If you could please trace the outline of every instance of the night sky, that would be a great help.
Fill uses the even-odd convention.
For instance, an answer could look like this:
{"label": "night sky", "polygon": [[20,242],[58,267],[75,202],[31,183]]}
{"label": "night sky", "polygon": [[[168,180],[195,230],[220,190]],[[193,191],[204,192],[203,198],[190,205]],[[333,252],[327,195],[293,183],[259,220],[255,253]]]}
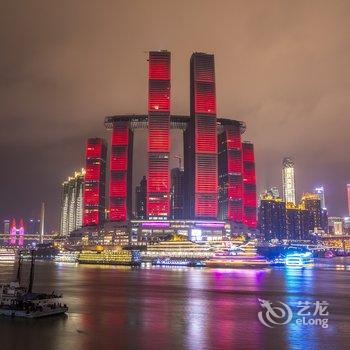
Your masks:
{"label": "night sky", "polygon": [[[246,140],[254,141],[256,149],[258,188],[259,192],[268,186],[281,186],[281,163],[284,156],[293,156],[296,164],[296,183],[298,196],[320,184],[326,187],[326,203],[331,215],[345,215],[347,211],[345,185],[350,182],[349,127],[350,101],[350,58],[349,1],[215,1],[210,0],[142,1],[63,0],[59,1],[1,1],[0,8],[0,147],[0,219],[38,216],[42,199],[46,202],[48,229],[58,229],[60,212],[60,185],[65,178],[84,165],[84,145],[86,137],[97,136],[109,137],[103,126],[104,116],[123,113],[147,113],[147,50],[167,49],[172,52],[172,114],[187,114],[189,110],[189,61],[192,51],[215,53],[218,114],[247,122]],[[135,144],[137,161],[134,179],[139,180],[146,166],[145,151],[145,133],[141,132]],[[173,135],[174,154],[178,154],[182,151],[179,135]]]}

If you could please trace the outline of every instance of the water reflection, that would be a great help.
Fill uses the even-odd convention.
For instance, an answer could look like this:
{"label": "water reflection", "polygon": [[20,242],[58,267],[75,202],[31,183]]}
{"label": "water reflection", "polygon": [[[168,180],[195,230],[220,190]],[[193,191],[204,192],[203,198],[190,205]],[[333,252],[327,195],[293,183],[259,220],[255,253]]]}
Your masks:
{"label": "water reflection", "polygon": [[[61,290],[70,308],[69,318],[61,319],[51,318],[28,324],[19,320],[0,319],[1,349],[7,349],[4,344],[29,349],[92,349],[154,349],[158,350],[169,349],[251,349],[346,348],[350,340],[349,330],[350,310],[348,299],[350,292],[350,277],[347,270],[337,270],[338,261],[328,268],[317,267],[313,269],[265,269],[259,270],[241,269],[153,268],[139,268],[38,263],[35,288],[48,291]],[[330,328],[298,326],[294,323],[269,329],[258,321],[257,314],[261,309],[257,298],[268,300],[279,300],[295,306],[299,300],[307,301],[326,300],[330,303]],[[0,281],[11,279],[13,275],[13,265],[0,268]]]}

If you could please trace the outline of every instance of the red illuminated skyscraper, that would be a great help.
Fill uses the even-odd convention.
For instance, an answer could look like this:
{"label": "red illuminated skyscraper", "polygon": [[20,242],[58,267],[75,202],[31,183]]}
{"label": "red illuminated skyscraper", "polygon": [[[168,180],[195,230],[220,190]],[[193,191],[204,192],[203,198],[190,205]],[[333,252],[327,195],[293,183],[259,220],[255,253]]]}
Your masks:
{"label": "red illuminated skyscraper", "polygon": [[107,147],[104,139],[100,138],[88,138],[86,146],[86,169],[84,185],[84,207],[83,220],[84,226],[93,226],[103,224],[105,213],[105,188],[106,166]]}
{"label": "red illuminated skyscraper", "polygon": [[243,220],[244,224],[249,228],[256,228],[257,223],[256,214],[257,207],[256,188],[255,160],[254,155],[254,145],[250,142],[242,142],[243,168],[243,201],[244,205]]}
{"label": "red illuminated skyscraper", "polygon": [[216,219],[218,214],[218,177],[217,154],[217,131],[215,81],[214,55],[202,53],[194,53],[191,58],[190,72],[191,94],[190,99],[191,109],[191,113],[189,126],[185,133],[184,149],[186,182],[186,216],[190,218],[199,219]]}
{"label": "red illuminated skyscraper", "polygon": [[128,120],[122,121],[114,122],[111,144],[110,175],[110,186],[109,190],[110,202],[110,206],[109,217],[110,221],[124,221],[131,218],[132,210],[132,157],[133,133],[130,127],[130,123]]}
{"label": "red illuminated skyscraper", "polygon": [[218,136],[218,147],[219,153],[218,157],[219,167],[219,217],[223,220],[228,220],[240,223],[243,223],[243,178],[242,173],[243,169],[242,156],[241,126],[241,122],[233,121],[231,123],[223,126],[223,131]]}
{"label": "red illuminated skyscraper", "polygon": [[170,213],[170,183],[169,164],[170,140],[170,52],[165,51],[149,52],[149,88],[148,111],[148,175],[147,180],[147,214],[149,218],[168,218]]}

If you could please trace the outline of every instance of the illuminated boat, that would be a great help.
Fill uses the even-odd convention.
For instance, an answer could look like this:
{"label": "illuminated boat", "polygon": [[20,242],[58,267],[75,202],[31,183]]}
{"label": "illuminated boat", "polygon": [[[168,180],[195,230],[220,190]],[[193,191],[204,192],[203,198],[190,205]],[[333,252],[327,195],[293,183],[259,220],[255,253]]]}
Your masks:
{"label": "illuminated boat", "polygon": [[178,266],[197,267],[204,267],[205,265],[202,261],[198,260],[184,259],[179,259],[163,258],[159,258],[152,261],[152,265],[159,266]]}
{"label": "illuminated boat", "polygon": [[137,266],[141,264],[140,252],[137,250],[124,250],[120,249],[116,250],[108,250],[100,249],[93,251],[82,251],[80,254],[79,252],[78,261],[81,264],[93,264],[114,265],[118,265]]}
{"label": "illuminated boat", "polygon": [[16,254],[15,250],[11,249],[2,248],[4,249],[0,249],[0,262],[14,262],[16,258]]}
{"label": "illuminated boat", "polygon": [[54,257],[54,261],[56,262],[75,263],[78,261],[78,257],[79,253],[78,252],[62,251],[64,252],[60,252]]}
{"label": "illuminated boat", "polygon": [[156,259],[177,259],[202,260],[210,258],[214,255],[214,249],[207,243],[195,243],[190,241],[182,240],[174,240],[170,241],[166,241],[150,245],[147,246],[147,250],[141,253],[143,261],[152,261]]}
{"label": "illuminated boat", "polygon": [[62,296],[53,293],[49,294],[43,293],[33,293],[34,269],[34,251],[32,255],[29,283],[28,289],[20,285],[21,265],[21,257],[19,258],[19,262],[17,274],[17,280],[8,284],[4,284],[0,286],[0,315],[13,317],[36,318],[66,313],[68,310],[68,306],[62,303]]}
{"label": "illuminated boat", "polygon": [[304,253],[295,253],[287,255],[286,260],[286,266],[291,267],[312,267],[314,264],[314,260],[311,252],[308,252]]}
{"label": "illuminated boat", "polygon": [[220,251],[215,254],[213,258],[205,261],[204,262],[207,267],[213,267],[236,268],[256,268],[269,267],[270,263],[267,259],[257,254],[256,241],[252,241],[240,246],[239,249],[228,251]]}

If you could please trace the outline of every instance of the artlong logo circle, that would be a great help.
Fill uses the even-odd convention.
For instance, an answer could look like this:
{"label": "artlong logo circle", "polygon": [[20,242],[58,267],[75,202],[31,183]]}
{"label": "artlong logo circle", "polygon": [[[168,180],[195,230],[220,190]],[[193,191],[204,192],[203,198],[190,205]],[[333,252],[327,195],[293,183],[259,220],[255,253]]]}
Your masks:
{"label": "artlong logo circle", "polygon": [[280,301],[274,303],[275,305],[271,302],[267,300],[258,299],[263,310],[258,312],[258,317],[260,322],[267,327],[272,328],[277,325],[281,325],[288,324],[292,319],[293,313],[290,307],[286,304]]}

